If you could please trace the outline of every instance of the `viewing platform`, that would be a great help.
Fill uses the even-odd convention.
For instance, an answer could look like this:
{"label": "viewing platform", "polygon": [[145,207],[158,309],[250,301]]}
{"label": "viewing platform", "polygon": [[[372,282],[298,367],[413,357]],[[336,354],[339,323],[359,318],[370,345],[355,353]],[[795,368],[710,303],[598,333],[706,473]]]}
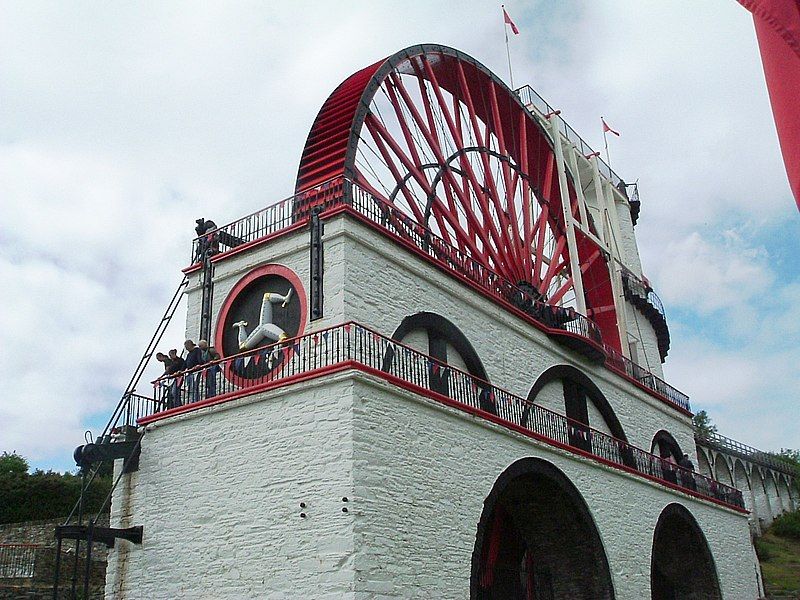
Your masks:
{"label": "viewing platform", "polygon": [[537,299],[534,295],[448,243],[395,207],[345,178],[336,178],[313,188],[305,190],[228,224],[212,230],[193,241],[191,263],[183,272],[192,273],[203,268],[199,258],[209,251],[212,264],[308,226],[312,210],[325,219],[344,212],[391,239],[410,252],[423,258],[444,272],[496,302],[509,311],[551,336],[556,341],[599,363],[686,415],[692,413],[688,396],[667,383],[647,369],[635,363],[608,344],[604,343],[599,329],[593,321],[573,309],[549,305]]}
{"label": "viewing platform", "polygon": [[685,470],[649,452],[538,405],[398,342],[362,325],[350,322],[226,358],[174,376],[164,376],[156,380],[152,397],[132,395],[121,420],[127,425],[145,425],[180,414],[230,401],[240,397],[348,370],[363,372],[456,409],[463,411],[534,439],[672,488],[744,512],[744,501],[739,491],[695,472]]}

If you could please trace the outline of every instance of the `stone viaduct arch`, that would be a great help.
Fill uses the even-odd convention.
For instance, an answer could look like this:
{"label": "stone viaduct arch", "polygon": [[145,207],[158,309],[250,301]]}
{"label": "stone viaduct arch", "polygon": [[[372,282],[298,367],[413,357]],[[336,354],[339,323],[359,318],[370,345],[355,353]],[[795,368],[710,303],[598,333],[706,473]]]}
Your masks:
{"label": "stone viaduct arch", "polygon": [[782,513],[795,509],[795,499],[792,494],[793,479],[799,476],[790,465],[783,462],[768,453],[760,451],[715,433],[703,434],[696,432],[695,437],[697,449],[699,471],[723,483],[729,484],[729,477],[735,487],[742,491],[746,508],[751,511],[750,520],[751,530],[758,534]]}
{"label": "stone viaduct arch", "polygon": [[554,465],[542,459],[524,458],[513,463],[499,476],[486,500],[478,526],[472,560],[470,597],[475,600],[501,599],[508,600],[535,598],[588,598],[607,600],[615,598],[611,575],[604,546],[593,518],[581,494],[568,478]]}
{"label": "stone viaduct arch", "polygon": [[734,487],[742,491],[746,509],[752,512],[754,510],[755,500],[751,483],[751,479],[747,472],[744,462],[740,459],[735,459],[734,464],[734,469],[733,473],[734,479]]}
{"label": "stone viaduct arch", "polygon": [[717,456],[714,462],[714,478],[718,481],[727,485],[732,486],[734,485],[733,478],[727,458],[723,455],[717,455]]}
{"label": "stone viaduct arch", "polygon": [[773,518],[776,517],[784,512],[776,481],[776,473],[767,470],[764,477],[766,490],[773,512]]}

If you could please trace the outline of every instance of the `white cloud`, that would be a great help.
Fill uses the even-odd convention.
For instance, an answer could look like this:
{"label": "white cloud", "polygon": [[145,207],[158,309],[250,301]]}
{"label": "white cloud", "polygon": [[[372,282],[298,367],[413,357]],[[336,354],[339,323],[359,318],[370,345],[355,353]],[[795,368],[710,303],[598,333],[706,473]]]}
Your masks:
{"label": "white cloud", "polygon": [[695,231],[683,238],[675,239],[666,244],[658,262],[653,265],[654,269],[650,271],[659,285],[659,292],[663,300],[672,306],[692,309],[703,315],[720,309],[745,305],[756,296],[769,293],[773,278],[765,249],[749,247],[732,231],[723,232],[722,241],[713,242]]}
{"label": "white cloud", "polygon": [[[375,2],[359,6],[323,2],[106,4],[3,3],[0,8],[0,195],[4,207],[0,231],[0,275],[4,280],[0,359],[11,374],[0,400],[0,451],[13,447],[41,463],[62,465],[95,413],[105,414],[115,402],[180,277],[188,257],[194,219],[203,215],[224,223],[292,193],[300,153],[313,118],[328,94],[350,73],[413,43],[434,42],[458,47],[508,79],[501,17],[497,3],[448,1],[444,2]],[[623,2],[506,2],[522,33],[510,40],[517,85],[532,83],[595,148],[602,146],[598,116],[603,113],[624,135],[611,146],[613,165],[628,181],[640,177],[644,210],[637,230],[645,268],[670,306],[727,319],[728,334],[740,326],[744,352],[697,338],[694,322],[676,323],[671,361],[677,384],[696,386],[695,401],[724,409],[726,399],[760,393],[754,382],[768,367],[776,382],[792,382],[789,367],[798,350],[774,345],[781,331],[798,333],[798,286],[777,277],[768,244],[754,244],[752,235],[794,211],[783,172],[749,15],[728,0],[692,4]],[[727,381],[724,393],[691,378],[691,363],[704,360]],[[764,401],[784,411],[788,396],[777,383]],[[773,446],[800,444],[796,430],[777,440],[762,438]],[[180,322],[164,344],[177,346],[182,336]],[[736,415],[745,401],[738,399],[727,423],[737,432]],[[769,306],[773,319],[761,319],[762,306]]]}

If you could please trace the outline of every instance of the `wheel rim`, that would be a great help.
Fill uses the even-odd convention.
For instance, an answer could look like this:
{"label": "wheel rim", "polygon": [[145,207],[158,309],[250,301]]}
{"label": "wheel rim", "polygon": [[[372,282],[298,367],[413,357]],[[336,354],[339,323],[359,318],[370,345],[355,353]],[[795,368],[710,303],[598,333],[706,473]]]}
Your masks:
{"label": "wheel rim", "polygon": [[[550,137],[526,110],[513,92],[477,61],[451,48],[427,45],[408,48],[355,74],[343,82],[324,104],[308,137],[298,175],[297,190],[303,190],[336,176],[345,176],[384,202],[393,205],[451,245],[551,305],[577,307],[555,158]],[[605,339],[618,338],[610,282],[604,252],[578,229],[576,246],[589,316],[599,324]],[[576,193],[569,177],[566,188],[574,220],[580,221]]]}

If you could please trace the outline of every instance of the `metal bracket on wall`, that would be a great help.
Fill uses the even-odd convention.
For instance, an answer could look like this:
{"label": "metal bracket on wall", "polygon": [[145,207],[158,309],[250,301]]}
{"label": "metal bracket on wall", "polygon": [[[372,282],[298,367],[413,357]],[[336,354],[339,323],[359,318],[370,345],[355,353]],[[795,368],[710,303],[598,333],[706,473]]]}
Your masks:
{"label": "metal bracket on wall", "polygon": [[213,316],[212,310],[213,304],[213,288],[214,266],[211,260],[212,254],[207,251],[203,254],[202,283],[201,316],[199,334],[199,339],[210,340],[211,334],[211,324]]}
{"label": "metal bracket on wall", "polygon": [[322,236],[324,231],[324,225],[320,217],[321,208],[317,207],[312,211],[310,221],[310,275],[311,279],[310,292],[310,320],[314,320],[322,318],[323,314],[323,287],[324,265],[324,253]]}

